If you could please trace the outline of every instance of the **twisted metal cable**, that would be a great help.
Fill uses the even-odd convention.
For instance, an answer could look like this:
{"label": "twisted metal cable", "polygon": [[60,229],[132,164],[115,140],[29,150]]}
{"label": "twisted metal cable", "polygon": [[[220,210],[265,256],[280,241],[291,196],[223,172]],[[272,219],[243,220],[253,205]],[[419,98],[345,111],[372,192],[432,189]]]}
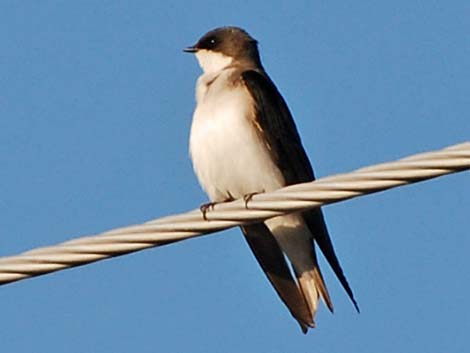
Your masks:
{"label": "twisted metal cable", "polygon": [[418,154],[400,160],[359,169],[350,173],[336,175],[319,179],[313,182],[298,184],[283,188],[273,192],[255,195],[247,204],[242,200],[218,204],[207,212],[207,220],[203,219],[200,210],[194,210],[188,213],[161,218],[138,225],[129,226],[108,231],[97,235],[78,238],[53,246],[34,249],[18,255],[0,258],[0,285],[72,267],[83,265],[100,260],[171,243],[240,225],[292,212],[305,210],[371,193],[444,175],[470,169],[470,141],[437,151]]}

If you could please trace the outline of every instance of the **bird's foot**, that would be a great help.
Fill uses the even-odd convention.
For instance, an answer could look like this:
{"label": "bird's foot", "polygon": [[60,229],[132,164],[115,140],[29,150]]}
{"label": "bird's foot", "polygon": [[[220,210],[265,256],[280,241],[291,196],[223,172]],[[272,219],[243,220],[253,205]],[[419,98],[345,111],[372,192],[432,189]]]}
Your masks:
{"label": "bird's foot", "polygon": [[250,193],[243,196],[243,199],[245,203],[245,208],[248,209],[248,203],[253,197],[254,196],[263,192],[252,192],[254,193]]}
{"label": "bird's foot", "polygon": [[228,197],[222,201],[220,202],[211,202],[203,204],[200,206],[200,210],[203,216],[204,221],[205,220],[208,220],[206,215],[209,210],[213,210],[215,205],[221,203],[227,202],[234,201],[234,199],[232,195],[228,191]]}
{"label": "bird's foot", "polygon": [[200,206],[200,210],[202,214],[204,220],[208,220],[206,215],[209,210],[213,210],[215,205],[219,202],[210,202],[208,203],[203,204]]}

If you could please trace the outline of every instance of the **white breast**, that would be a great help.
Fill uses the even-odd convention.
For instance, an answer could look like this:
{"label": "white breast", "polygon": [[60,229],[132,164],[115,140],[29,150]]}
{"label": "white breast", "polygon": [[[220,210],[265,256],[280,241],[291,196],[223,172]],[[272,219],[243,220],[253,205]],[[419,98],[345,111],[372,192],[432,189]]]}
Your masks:
{"label": "white breast", "polygon": [[[253,102],[249,93],[243,85],[234,86],[227,81],[233,69],[225,69],[215,76],[213,72],[209,76],[203,75],[199,78],[197,88],[197,97],[198,103],[193,118],[190,137],[190,152],[196,174],[202,186],[212,201],[224,201],[231,197],[240,198],[249,193],[269,191],[282,187],[284,183],[284,178],[271,159],[266,144],[261,141],[250,118],[253,113]],[[207,87],[207,82],[212,80],[211,84]]]}

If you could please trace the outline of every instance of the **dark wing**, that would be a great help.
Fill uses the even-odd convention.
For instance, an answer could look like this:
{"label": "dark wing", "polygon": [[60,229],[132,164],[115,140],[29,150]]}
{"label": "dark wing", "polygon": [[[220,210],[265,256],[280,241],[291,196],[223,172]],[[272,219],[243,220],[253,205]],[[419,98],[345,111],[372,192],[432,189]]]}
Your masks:
{"label": "dark wing", "polygon": [[[313,170],[301,142],[298,132],[291,114],[283,98],[274,84],[264,71],[250,70],[242,73],[242,78],[247,88],[253,97],[256,105],[256,124],[263,134],[273,158],[283,174],[287,185],[315,180]],[[304,218],[316,242],[356,308],[358,310],[356,301],[338,260],[328,233],[321,209],[304,212]]]}
{"label": "dark wing", "polygon": [[294,279],[285,260],[284,255],[277,242],[267,227],[264,223],[259,223],[242,226],[241,228],[250,247],[256,258],[279,296],[299,323],[303,332],[307,333],[307,327],[313,327],[313,318],[307,304]]}

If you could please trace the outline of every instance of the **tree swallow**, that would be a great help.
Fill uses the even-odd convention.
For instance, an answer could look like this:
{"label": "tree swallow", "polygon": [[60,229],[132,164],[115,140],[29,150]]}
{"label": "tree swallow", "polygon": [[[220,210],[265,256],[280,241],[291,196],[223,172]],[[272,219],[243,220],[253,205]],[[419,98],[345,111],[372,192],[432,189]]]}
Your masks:
{"label": "tree swallow", "polygon": [[[196,106],[193,116],[190,137],[190,153],[194,169],[201,185],[213,203],[223,202],[245,197],[247,200],[252,194],[272,191],[288,185],[314,180],[314,173],[303,146],[291,114],[283,98],[261,64],[256,40],[240,27],[221,27],[208,32],[194,45],[184,50],[195,54],[203,72],[196,84]],[[275,217],[260,223],[241,226],[242,231],[258,262],[276,291],[304,332],[315,326],[314,318],[320,296],[331,312],[333,306],[317,261],[315,245],[320,248],[357,310],[356,301],[338,260],[328,233],[321,209]],[[292,273],[286,261],[286,255],[292,266]]]}

